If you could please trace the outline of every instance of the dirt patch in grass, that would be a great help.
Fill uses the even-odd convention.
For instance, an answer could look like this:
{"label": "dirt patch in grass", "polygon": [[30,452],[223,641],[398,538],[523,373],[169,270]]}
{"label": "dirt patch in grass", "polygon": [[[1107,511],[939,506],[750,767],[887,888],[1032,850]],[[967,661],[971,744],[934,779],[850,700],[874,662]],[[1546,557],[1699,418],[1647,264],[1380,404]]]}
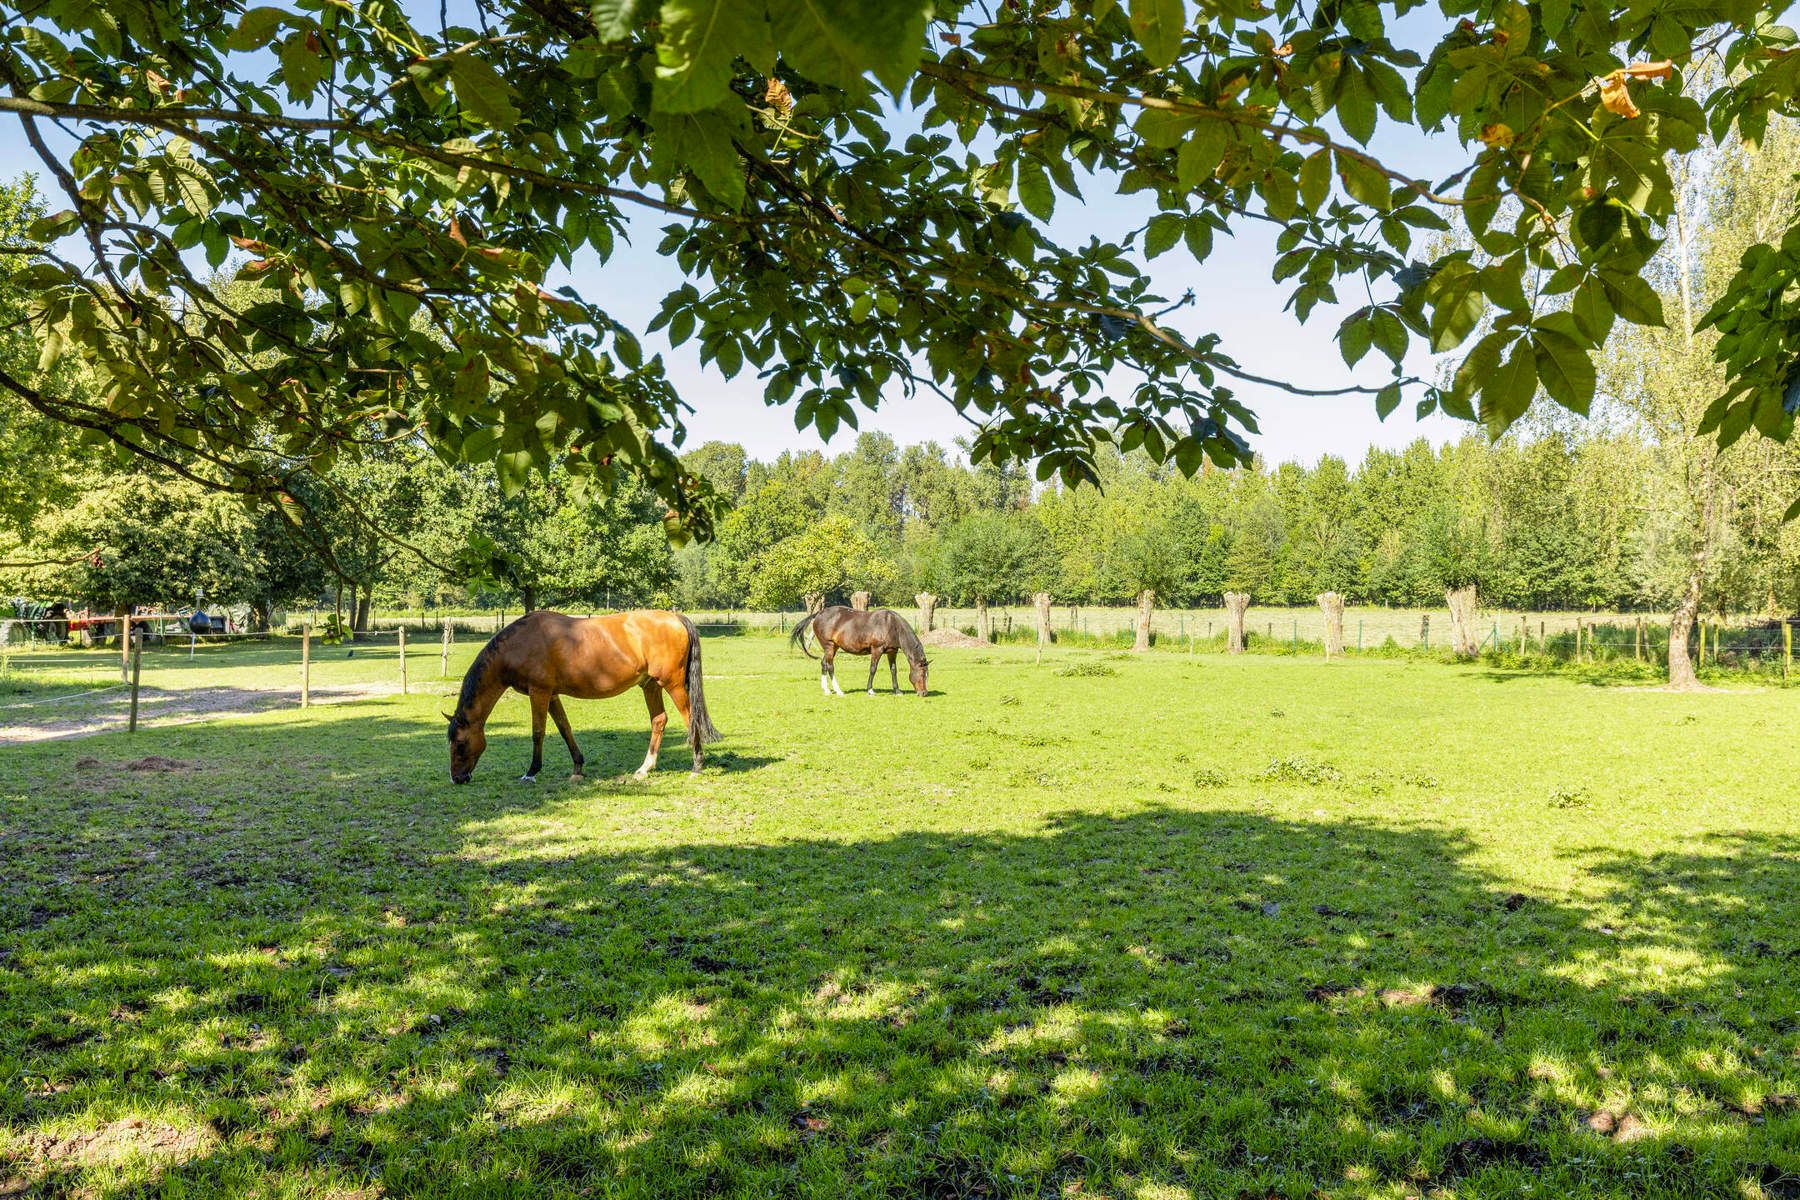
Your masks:
{"label": "dirt patch in grass", "polygon": [[[140,728],[180,725],[217,718],[298,706],[300,697],[298,688],[265,689],[234,687],[213,687],[162,691],[147,689],[140,693]],[[123,729],[128,722],[129,694],[118,690],[91,704],[33,711],[29,716],[18,714],[0,725],[0,745],[80,738]],[[399,686],[374,683],[312,688],[309,701],[314,705],[334,704],[398,694]]]}
{"label": "dirt patch in grass", "polygon": [[27,1134],[23,1140],[23,1160],[13,1165],[24,1168],[25,1177],[12,1176],[0,1182],[0,1195],[28,1194],[45,1175],[85,1168],[106,1167],[145,1157],[166,1165],[187,1162],[210,1150],[217,1140],[214,1132],[204,1127],[180,1127],[128,1116],[91,1131],[61,1137],[39,1133]]}
{"label": "dirt patch in grass", "polygon": [[988,643],[954,629],[935,629],[920,636],[920,642],[929,647],[974,648],[989,648]]}
{"label": "dirt patch in grass", "polygon": [[126,769],[133,772],[144,772],[165,773],[191,770],[195,769],[192,763],[173,759],[157,755],[152,755],[126,763]]}

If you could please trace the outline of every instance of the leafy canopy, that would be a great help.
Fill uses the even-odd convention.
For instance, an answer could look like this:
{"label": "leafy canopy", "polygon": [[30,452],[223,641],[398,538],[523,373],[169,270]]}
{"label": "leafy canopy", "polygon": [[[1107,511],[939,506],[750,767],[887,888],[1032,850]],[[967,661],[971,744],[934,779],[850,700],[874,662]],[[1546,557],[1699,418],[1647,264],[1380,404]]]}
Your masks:
{"label": "leafy canopy", "polygon": [[[92,399],[59,398],[9,369],[0,385],[61,420],[211,482],[251,493],[413,429],[449,458],[494,463],[506,488],[557,461],[581,484],[641,476],[681,525],[707,532],[718,503],[711,484],[681,467],[682,406],[657,359],[594,298],[546,282],[579,254],[607,261],[634,211],[667,214],[661,248],[687,275],[652,322],[729,376],[755,370],[769,399],[827,437],[894,387],[933,389],[977,423],[978,460],[1036,459],[1041,478],[1091,479],[1097,437],[1178,465],[1243,462],[1254,418],[1233,392],[1253,375],[1213,337],[1173,331],[1141,262],[1174,251],[1204,262],[1219,237],[1256,221],[1280,227],[1273,272],[1303,319],[1321,302],[1364,296],[1337,333],[1346,363],[1386,362],[1391,377],[1339,391],[1370,394],[1384,416],[1405,398],[1504,430],[1541,391],[1579,413],[1595,390],[1591,358],[1615,322],[1659,323],[1662,305],[1643,277],[1672,203],[1665,153],[1762,129],[1794,106],[1800,59],[1772,1],[1677,4],[1442,0],[1435,43],[1396,46],[1389,28],[1416,0],[998,0],[473,0],[463,25],[439,26],[388,0],[221,9],[197,0],[47,0],[0,22],[0,109],[20,122],[58,199],[29,235],[46,248],[12,275],[30,301],[44,369],[73,353],[97,379]],[[1710,427],[1787,437],[1799,399],[1800,314],[1784,299],[1800,274],[1800,232],[1754,251],[1713,313],[1730,379]],[[1143,227],[1063,247],[1044,222],[1084,185],[1154,195],[1158,211]],[[1410,178],[1367,149],[1383,122],[1442,133],[1462,158],[1442,181]],[[1401,374],[1409,347],[1448,352],[1471,342],[1451,383],[1433,388]],[[1682,95],[1682,74],[1703,54],[1720,56],[1728,81],[1700,102]]]}

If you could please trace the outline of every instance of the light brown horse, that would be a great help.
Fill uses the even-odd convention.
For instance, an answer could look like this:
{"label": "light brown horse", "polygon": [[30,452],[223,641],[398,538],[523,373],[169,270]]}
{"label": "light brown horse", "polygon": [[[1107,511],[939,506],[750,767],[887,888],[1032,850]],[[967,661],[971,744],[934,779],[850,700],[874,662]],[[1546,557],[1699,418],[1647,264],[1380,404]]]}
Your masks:
{"label": "light brown horse", "polygon": [[668,611],[638,610],[591,618],[577,618],[541,609],[522,617],[495,635],[479,653],[464,678],[456,712],[448,715],[451,780],[466,784],[485,748],[485,720],[508,688],[529,696],[532,716],[533,755],[523,781],[533,782],[541,767],[546,715],[552,717],[570,752],[575,777],[583,776],[584,758],[575,741],[559,696],[592,699],[614,697],[633,687],[642,687],[650,715],[650,740],[645,760],[635,773],[641,779],[655,768],[666,720],[662,696],[666,691],[685,721],[696,774],[703,765],[702,745],[720,738],[709,719],[703,695],[700,639],[687,617]]}
{"label": "light brown horse", "polygon": [[821,647],[820,685],[825,694],[844,694],[835,677],[835,657],[839,651],[871,657],[867,693],[875,695],[874,682],[881,657],[887,656],[893,693],[898,695],[896,656],[903,651],[909,660],[909,679],[918,697],[927,696],[928,663],[921,643],[906,621],[890,609],[863,611],[841,606],[830,606],[797,622],[789,639],[811,658],[804,636],[809,626]]}

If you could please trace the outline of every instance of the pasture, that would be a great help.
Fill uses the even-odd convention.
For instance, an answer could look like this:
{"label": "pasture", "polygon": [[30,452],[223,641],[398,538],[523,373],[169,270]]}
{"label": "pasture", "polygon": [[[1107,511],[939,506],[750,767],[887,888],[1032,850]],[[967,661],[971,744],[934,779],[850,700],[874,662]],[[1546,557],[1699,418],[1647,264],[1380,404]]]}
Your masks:
{"label": "pasture", "polygon": [[[658,773],[631,781],[646,742],[642,701],[568,702],[591,779],[575,783],[554,736],[537,786],[514,782],[529,756],[524,700],[503,700],[473,784],[447,782],[443,682],[421,669],[424,692],[0,749],[0,1194],[354,1197],[630,1196],[1217,1197],[1800,1196],[1800,700],[1776,688],[1686,696],[1422,661],[1053,651],[1039,667],[1026,649],[935,651],[930,698],[819,694],[816,666],[771,637],[707,639],[707,698],[724,737],[694,779],[673,730]],[[201,653],[195,672],[256,672]],[[362,682],[367,661],[319,668]]]}

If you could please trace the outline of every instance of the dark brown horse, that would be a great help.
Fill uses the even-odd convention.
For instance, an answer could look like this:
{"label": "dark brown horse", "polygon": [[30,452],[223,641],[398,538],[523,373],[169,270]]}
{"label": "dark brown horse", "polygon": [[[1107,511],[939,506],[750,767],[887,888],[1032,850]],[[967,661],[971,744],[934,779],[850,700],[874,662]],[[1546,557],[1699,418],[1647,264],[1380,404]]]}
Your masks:
{"label": "dark brown horse", "polygon": [[696,774],[702,768],[702,745],[720,738],[708,716],[703,693],[700,640],[694,626],[685,616],[666,611],[640,610],[583,619],[541,609],[518,619],[496,634],[479,653],[466,674],[455,714],[449,715],[450,771],[453,783],[467,783],[485,747],[485,720],[508,688],[530,697],[534,754],[523,781],[534,781],[541,767],[546,714],[553,719],[571,754],[574,776],[582,776],[584,762],[559,697],[565,695],[581,699],[608,698],[641,686],[650,713],[650,747],[635,776],[642,778],[655,768],[666,720],[662,697],[666,691],[685,720]]}
{"label": "dark brown horse", "polygon": [[862,611],[842,606],[830,606],[797,622],[789,641],[811,657],[804,636],[809,626],[821,647],[821,689],[827,693],[844,694],[835,677],[834,659],[838,651],[870,656],[868,691],[873,696],[876,670],[883,655],[887,657],[894,694],[898,694],[896,655],[903,652],[908,657],[910,683],[919,696],[926,696],[928,664],[922,644],[906,621],[891,610]]}

